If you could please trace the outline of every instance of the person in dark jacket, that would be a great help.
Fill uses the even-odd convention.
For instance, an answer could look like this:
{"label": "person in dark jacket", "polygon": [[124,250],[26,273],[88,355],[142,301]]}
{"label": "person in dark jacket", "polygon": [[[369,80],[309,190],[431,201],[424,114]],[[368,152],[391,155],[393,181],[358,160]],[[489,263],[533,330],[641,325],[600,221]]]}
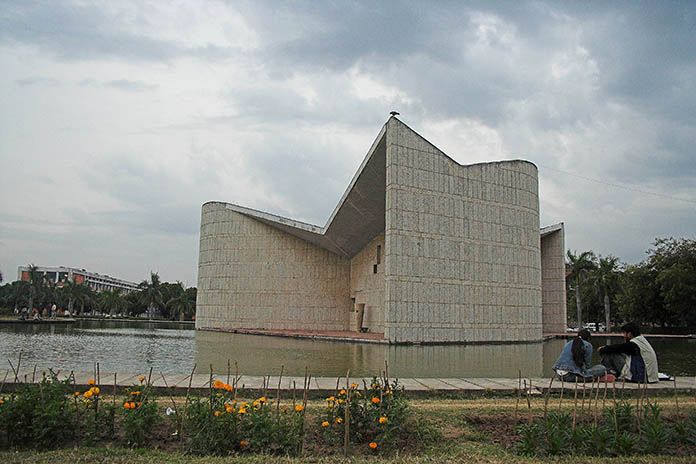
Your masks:
{"label": "person in dark jacket", "polygon": [[644,382],[653,383],[658,381],[658,367],[656,353],[645,337],[641,335],[640,327],[634,323],[628,323],[621,327],[625,343],[600,347],[598,351],[602,358],[601,361],[604,366],[619,377],[632,382]]}
{"label": "person in dark jacket", "polygon": [[578,332],[578,335],[566,343],[558,359],[553,367],[554,370],[563,381],[571,382],[580,381],[591,381],[596,378],[603,376],[607,370],[605,366],[601,365],[591,366],[593,348],[590,342],[591,334],[587,329],[583,329]]}

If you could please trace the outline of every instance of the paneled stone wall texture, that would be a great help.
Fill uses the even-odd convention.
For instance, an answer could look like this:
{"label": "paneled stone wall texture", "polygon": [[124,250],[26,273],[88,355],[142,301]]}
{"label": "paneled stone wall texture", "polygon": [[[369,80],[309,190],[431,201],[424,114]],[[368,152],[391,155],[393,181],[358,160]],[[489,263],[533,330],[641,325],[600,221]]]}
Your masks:
{"label": "paneled stone wall texture", "polygon": [[538,169],[530,162],[519,160],[466,165],[458,164],[393,116],[385,124],[325,227],[316,226],[227,203],[205,203],[202,210],[196,328],[201,329],[283,329],[305,331],[367,331],[382,334],[389,343],[436,343],[536,341],[542,339],[542,330],[565,331],[565,327],[564,266],[562,225],[539,230]]}
{"label": "paneled stone wall texture", "polygon": [[543,333],[565,333],[567,325],[566,286],[565,277],[565,245],[563,224],[542,229],[541,240],[542,282],[542,309]]}

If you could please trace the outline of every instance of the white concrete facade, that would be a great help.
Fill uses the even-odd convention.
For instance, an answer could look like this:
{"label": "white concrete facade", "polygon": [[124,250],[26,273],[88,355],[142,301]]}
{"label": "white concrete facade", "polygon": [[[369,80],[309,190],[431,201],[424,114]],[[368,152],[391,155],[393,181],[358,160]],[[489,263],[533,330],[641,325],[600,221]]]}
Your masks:
{"label": "white concrete facade", "polygon": [[319,227],[230,204],[214,202],[203,205],[201,229],[196,328],[203,329],[280,329],[322,331],[365,331],[381,333],[391,343],[441,343],[539,341],[547,326],[556,331],[565,320],[565,298],[560,302],[560,276],[556,270],[563,267],[563,228],[551,231],[543,241],[540,234],[537,168],[532,163],[519,160],[461,166],[396,118],[388,119],[326,225]]}

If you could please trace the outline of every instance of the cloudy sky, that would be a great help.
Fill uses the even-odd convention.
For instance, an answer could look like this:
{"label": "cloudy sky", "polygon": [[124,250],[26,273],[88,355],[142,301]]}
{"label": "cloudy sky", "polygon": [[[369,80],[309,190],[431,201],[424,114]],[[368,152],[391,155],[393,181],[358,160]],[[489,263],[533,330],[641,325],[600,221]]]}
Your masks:
{"label": "cloudy sky", "polygon": [[401,119],[461,163],[526,157],[539,166],[542,224],[565,221],[567,248],[619,255],[625,262],[638,262],[656,236],[691,236],[696,232],[696,3],[544,2],[413,2],[126,2],[0,1],[0,271],[11,281],[19,264],[75,266],[136,281],[157,270],[164,279],[196,285],[200,204],[210,200],[228,201],[323,225],[391,110],[401,111]]}

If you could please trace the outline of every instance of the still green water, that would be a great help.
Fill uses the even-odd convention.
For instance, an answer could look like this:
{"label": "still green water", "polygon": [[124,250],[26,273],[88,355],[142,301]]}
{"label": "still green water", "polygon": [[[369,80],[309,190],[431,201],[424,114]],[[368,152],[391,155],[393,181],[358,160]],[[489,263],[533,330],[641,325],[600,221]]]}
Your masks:
{"label": "still green water", "polygon": [[[38,325],[0,324],[0,357],[8,369],[7,358],[16,361],[21,350],[23,367],[83,371],[91,371],[96,361],[103,372],[139,373],[153,367],[155,372],[172,373],[189,373],[195,362],[199,372],[209,372],[211,363],[215,371],[226,372],[228,361],[237,362],[241,373],[249,375],[277,374],[283,365],[286,375],[303,375],[306,365],[313,376],[340,376],[349,369],[354,376],[378,375],[387,359],[391,377],[505,377],[516,378],[520,369],[525,377],[551,376],[551,368],[565,341],[557,340],[527,344],[402,346],[306,340],[263,336],[194,331],[191,325],[175,323],[96,321],[79,321],[74,324],[52,324]],[[658,355],[660,371],[679,376],[696,375],[696,339],[649,338]],[[593,340],[595,347],[605,344],[608,338],[596,336]],[[621,339],[613,338],[615,344]]]}

